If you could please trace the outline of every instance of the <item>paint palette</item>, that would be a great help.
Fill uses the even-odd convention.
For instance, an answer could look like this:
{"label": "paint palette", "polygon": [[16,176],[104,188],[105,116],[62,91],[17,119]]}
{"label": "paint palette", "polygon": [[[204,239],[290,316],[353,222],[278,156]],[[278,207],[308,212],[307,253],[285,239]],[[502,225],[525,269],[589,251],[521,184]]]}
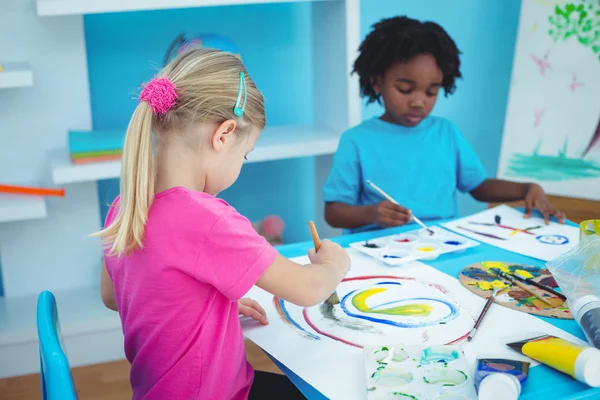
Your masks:
{"label": "paint palette", "polygon": [[412,261],[421,260],[431,260],[436,258],[441,254],[464,251],[465,249],[479,245],[476,241],[458,235],[436,226],[437,227],[429,227],[433,234],[425,230],[421,229],[384,237],[367,241],[351,243],[350,247],[375,258],[391,266],[398,266]]}
{"label": "paint palette", "polygon": [[451,345],[441,346],[415,346],[389,345],[381,346],[364,347],[364,353],[368,400],[406,399],[433,400],[462,400],[477,399],[473,380],[469,373],[466,361],[460,346]]}

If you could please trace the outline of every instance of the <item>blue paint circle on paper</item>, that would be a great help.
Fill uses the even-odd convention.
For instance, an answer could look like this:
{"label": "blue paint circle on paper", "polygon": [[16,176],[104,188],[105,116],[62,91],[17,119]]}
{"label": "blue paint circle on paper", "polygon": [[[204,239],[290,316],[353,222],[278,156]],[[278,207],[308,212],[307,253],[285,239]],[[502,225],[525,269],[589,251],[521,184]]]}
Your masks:
{"label": "blue paint circle on paper", "polygon": [[535,238],[540,242],[545,244],[554,245],[564,245],[569,243],[569,239],[565,236],[561,235],[540,235]]}
{"label": "blue paint circle on paper", "polygon": [[343,297],[340,303],[340,306],[344,313],[348,316],[373,322],[404,328],[418,328],[435,325],[446,322],[455,318],[458,316],[458,309],[451,303],[440,299],[428,298],[409,298],[383,303],[373,307],[373,309],[400,303],[412,301],[418,302],[418,301],[422,300],[441,303],[449,308],[449,313],[443,317],[436,320],[425,322],[402,322],[356,313],[349,310],[346,304],[359,290],[354,290]]}

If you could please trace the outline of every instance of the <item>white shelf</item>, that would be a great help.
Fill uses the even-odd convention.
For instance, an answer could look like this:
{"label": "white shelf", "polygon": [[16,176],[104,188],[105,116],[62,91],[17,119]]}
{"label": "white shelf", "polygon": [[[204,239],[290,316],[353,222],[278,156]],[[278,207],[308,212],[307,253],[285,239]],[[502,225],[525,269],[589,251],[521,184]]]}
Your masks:
{"label": "white shelf", "polygon": [[[336,152],[340,134],[325,129],[308,126],[277,126],[265,128],[258,141],[256,148],[248,157],[248,163],[330,154]],[[51,153],[51,159],[52,179],[55,184],[67,184],[92,181],[120,177],[121,161],[112,161],[79,165],[73,165],[66,149]]]}
{"label": "white shelf", "polygon": [[[122,328],[118,313],[106,308],[102,302],[99,286],[54,293],[57,302],[61,335],[65,337],[82,335],[97,332]],[[38,340],[36,319],[37,295],[10,298],[0,297],[0,347],[30,342]]]}
{"label": "white shelf", "polygon": [[35,196],[19,195],[8,194],[0,193],[0,223],[44,218],[47,216],[46,203],[44,197]]}
{"label": "white shelf", "polygon": [[298,2],[338,1],[336,0],[37,0],[37,12],[39,16],[51,16],[74,15],[147,10],[168,9],[196,7],[255,4],[280,3]]}
{"label": "white shelf", "polygon": [[26,63],[0,63],[2,67],[2,72],[0,72],[0,89],[9,88],[28,87],[33,85],[33,75],[30,66]]}

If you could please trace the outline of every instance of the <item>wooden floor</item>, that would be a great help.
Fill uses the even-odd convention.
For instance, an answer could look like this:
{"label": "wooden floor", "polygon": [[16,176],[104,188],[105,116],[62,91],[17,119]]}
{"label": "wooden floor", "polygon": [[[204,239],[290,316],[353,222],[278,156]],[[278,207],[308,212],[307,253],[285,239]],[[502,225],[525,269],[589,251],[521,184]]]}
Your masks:
{"label": "wooden floor", "polygon": [[[125,360],[120,361],[83,367],[73,368],[72,374],[79,396],[79,400],[131,400],[131,391],[129,383],[129,363]],[[0,400],[40,400],[41,398],[39,374],[34,374],[0,380]],[[247,358],[256,370],[278,373],[282,373],[261,349],[250,341],[246,341],[246,348]]]}

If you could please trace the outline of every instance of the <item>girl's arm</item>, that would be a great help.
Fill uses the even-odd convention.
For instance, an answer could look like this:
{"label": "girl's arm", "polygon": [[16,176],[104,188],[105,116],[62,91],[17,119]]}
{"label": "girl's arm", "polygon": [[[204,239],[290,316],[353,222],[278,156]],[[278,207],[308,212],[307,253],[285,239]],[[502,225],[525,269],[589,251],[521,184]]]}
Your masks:
{"label": "girl's arm", "polygon": [[346,251],[337,244],[324,239],[317,254],[313,249],[309,252],[310,264],[304,266],[291,261],[278,254],[274,262],[265,272],[258,281],[256,285],[270,293],[292,303],[302,307],[314,306],[326,300],[335,290],[350,268],[350,260]]}
{"label": "girl's arm", "polygon": [[114,311],[118,311],[115,297],[113,284],[111,279],[107,272],[105,263],[103,261],[102,265],[101,280],[101,297],[103,302],[106,307]]}

